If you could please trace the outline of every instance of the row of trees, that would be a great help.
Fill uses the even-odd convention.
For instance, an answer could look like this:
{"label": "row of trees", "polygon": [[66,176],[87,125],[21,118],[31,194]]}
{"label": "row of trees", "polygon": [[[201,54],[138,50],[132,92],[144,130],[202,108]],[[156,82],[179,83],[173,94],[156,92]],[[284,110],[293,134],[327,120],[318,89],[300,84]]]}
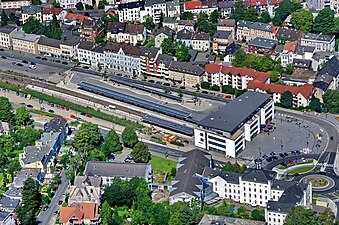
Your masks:
{"label": "row of trees", "polygon": [[173,41],[173,40],[169,38],[165,38],[167,39],[164,39],[161,45],[162,50],[163,54],[167,54],[176,57],[178,61],[185,61],[189,60],[189,56],[188,51],[190,48],[191,47],[186,46],[184,42],[180,41]]}
{"label": "row of trees", "polygon": [[257,10],[254,8],[245,8],[245,7],[242,1],[237,1],[235,4],[235,9],[232,13],[230,17],[231,18],[236,20],[237,21],[242,20],[256,22],[267,23],[271,22],[271,18],[268,12],[266,11],[263,12],[259,14]]}
{"label": "row of trees", "polygon": [[258,71],[265,72],[269,71],[274,70],[276,65],[280,66],[279,64],[273,61],[271,57],[267,55],[263,56],[255,55],[251,54],[247,54],[243,49],[239,49],[233,56],[232,65],[238,67],[245,67],[254,69]]}
{"label": "row of trees", "polygon": [[323,107],[323,111],[338,114],[339,112],[339,91],[337,90],[327,90],[323,96],[323,103],[324,101]]}
{"label": "row of trees", "polygon": [[[287,91],[281,94],[280,102],[280,105],[285,108],[292,108],[293,106],[293,94],[289,91]],[[310,102],[308,109],[309,109],[313,111],[320,112],[322,111],[321,104],[320,100],[314,96],[312,96]]]}
{"label": "row of trees", "polygon": [[339,224],[339,222],[334,222],[335,217],[333,211],[332,213],[331,209],[327,208],[321,213],[319,215],[315,215],[311,209],[307,209],[301,206],[296,206],[292,207],[284,222],[284,225],[296,225],[294,224],[303,225],[335,225]]}
{"label": "row of trees", "polygon": [[236,162],[233,164],[229,161],[228,161],[223,168],[223,171],[230,172],[239,173],[243,173],[247,170],[247,166],[245,164],[241,166]]}
{"label": "row of trees", "polygon": [[14,13],[10,13],[9,17],[4,10],[2,10],[1,17],[1,26],[4,26],[8,24],[16,24],[18,23],[18,19]]}
{"label": "row of trees", "polygon": [[60,40],[62,36],[62,30],[58,21],[55,15],[53,15],[53,18],[51,22],[47,25],[43,26],[41,22],[37,19],[36,18],[31,16],[27,20],[22,26],[25,33],[32,34],[36,34],[40,32],[41,31],[43,35],[44,35],[49,38]]}

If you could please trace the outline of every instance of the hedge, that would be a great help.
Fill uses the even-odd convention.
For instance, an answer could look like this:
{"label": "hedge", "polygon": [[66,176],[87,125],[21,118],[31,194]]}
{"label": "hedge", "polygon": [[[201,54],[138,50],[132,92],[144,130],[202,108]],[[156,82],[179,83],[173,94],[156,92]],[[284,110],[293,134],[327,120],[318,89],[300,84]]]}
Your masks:
{"label": "hedge", "polygon": [[25,94],[29,94],[33,97],[46,101],[50,102],[54,104],[61,105],[67,108],[80,112],[84,112],[90,114],[94,117],[108,121],[118,125],[124,126],[125,127],[130,126],[134,128],[141,128],[145,127],[137,122],[136,122],[110,115],[104,113],[99,110],[96,110],[92,108],[83,106],[64,100],[38,92],[33,90],[27,89],[21,86],[17,86],[9,83],[1,82],[0,81],[0,86],[1,88],[5,88],[14,91],[18,91]]}

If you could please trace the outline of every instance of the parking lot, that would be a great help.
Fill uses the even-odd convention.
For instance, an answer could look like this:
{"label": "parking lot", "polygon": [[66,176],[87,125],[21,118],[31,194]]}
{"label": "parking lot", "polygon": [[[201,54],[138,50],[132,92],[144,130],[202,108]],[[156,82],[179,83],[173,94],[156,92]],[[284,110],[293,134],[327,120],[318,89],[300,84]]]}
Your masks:
{"label": "parking lot", "polygon": [[272,151],[277,158],[281,158],[280,153],[286,153],[285,156],[292,155],[292,150],[295,154],[297,150],[302,154],[304,153],[317,154],[321,153],[325,148],[328,138],[326,132],[320,127],[307,121],[304,121],[297,118],[293,118],[277,113],[276,117],[273,121],[276,127],[268,132],[263,131],[255,137],[253,141],[246,143],[246,149],[238,155],[241,158],[252,159],[262,157],[271,156]]}

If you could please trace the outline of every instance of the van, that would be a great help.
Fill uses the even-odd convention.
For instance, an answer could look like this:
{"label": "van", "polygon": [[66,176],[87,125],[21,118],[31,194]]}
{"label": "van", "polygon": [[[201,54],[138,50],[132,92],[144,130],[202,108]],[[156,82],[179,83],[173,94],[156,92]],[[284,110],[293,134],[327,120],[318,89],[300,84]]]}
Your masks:
{"label": "van", "polygon": [[29,100],[31,100],[32,97],[29,93],[26,98]]}
{"label": "van", "polygon": [[36,65],[29,65],[29,67],[30,69],[35,70],[37,68]]}

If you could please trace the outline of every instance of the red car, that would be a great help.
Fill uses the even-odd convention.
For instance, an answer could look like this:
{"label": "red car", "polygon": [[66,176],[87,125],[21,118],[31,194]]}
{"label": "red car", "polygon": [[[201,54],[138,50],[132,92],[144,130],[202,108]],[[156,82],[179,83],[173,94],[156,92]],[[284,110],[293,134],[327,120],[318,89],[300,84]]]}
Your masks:
{"label": "red car", "polygon": [[66,108],[63,106],[61,106],[61,109],[64,110]]}
{"label": "red car", "polygon": [[73,113],[72,115],[71,113],[70,118],[75,119],[76,119],[76,117]]}
{"label": "red car", "polygon": [[289,164],[293,165],[294,164],[295,164],[293,160],[289,160],[289,162],[288,160]]}
{"label": "red car", "polygon": [[69,108],[66,108],[66,111],[69,111]]}
{"label": "red car", "polygon": [[93,117],[89,114],[84,115],[89,118]]}

